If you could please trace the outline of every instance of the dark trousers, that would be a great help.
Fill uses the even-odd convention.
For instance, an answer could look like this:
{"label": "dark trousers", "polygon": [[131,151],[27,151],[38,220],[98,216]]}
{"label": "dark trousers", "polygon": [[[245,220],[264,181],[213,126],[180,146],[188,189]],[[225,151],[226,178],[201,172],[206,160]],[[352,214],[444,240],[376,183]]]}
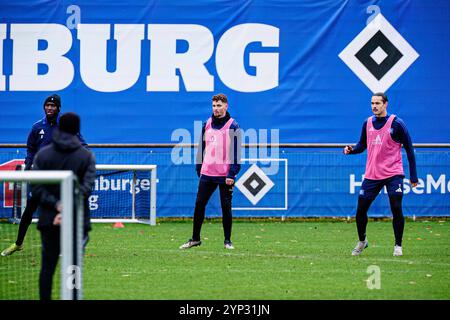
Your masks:
{"label": "dark trousers", "polygon": [[358,236],[360,241],[364,241],[366,237],[366,228],[368,221],[367,213],[372,203],[384,186],[385,186],[388,193],[391,210],[393,217],[393,227],[395,239],[395,245],[402,246],[402,241],[405,223],[402,209],[403,189],[403,175],[397,175],[386,179],[378,180],[364,179],[361,188],[360,194],[358,198],[358,205],[356,215],[356,220]]}
{"label": "dark trousers", "polygon": [[[47,227],[41,229],[42,255],[41,268],[39,282],[40,300],[51,300],[53,278],[57,265],[59,259],[60,251],[60,227]],[[89,239],[88,233],[85,230],[83,237],[82,243],[83,247],[83,254]]]}
{"label": "dark trousers", "polygon": [[[393,221],[392,221],[394,233],[395,241],[395,245],[401,246],[403,236],[405,221],[402,210],[402,195],[389,195],[389,199],[391,210],[393,217]],[[367,199],[359,196],[358,201],[358,205],[356,215],[356,220],[358,236],[360,241],[364,241],[366,237],[366,229],[368,222],[368,217],[367,213],[374,199]]]}
{"label": "dark trousers", "polygon": [[41,269],[40,273],[39,284],[40,300],[51,300],[52,284],[53,276],[58,262],[60,251],[60,227],[48,227],[40,230],[41,231],[42,253]]}
{"label": "dark trousers", "polygon": [[38,199],[32,196],[27,199],[27,204],[25,209],[20,220],[18,233],[16,241],[16,245],[20,246],[23,242],[29,226],[30,225],[32,221],[32,217],[34,213],[37,209],[39,204]]}
{"label": "dark trousers", "polygon": [[232,201],[233,185],[228,185],[224,183],[218,183],[201,179],[200,178],[195,206],[192,239],[196,241],[200,241],[200,235],[202,224],[204,220],[206,206],[210,198],[219,185],[221,206],[222,210],[222,221],[225,241],[231,241],[232,219]]}

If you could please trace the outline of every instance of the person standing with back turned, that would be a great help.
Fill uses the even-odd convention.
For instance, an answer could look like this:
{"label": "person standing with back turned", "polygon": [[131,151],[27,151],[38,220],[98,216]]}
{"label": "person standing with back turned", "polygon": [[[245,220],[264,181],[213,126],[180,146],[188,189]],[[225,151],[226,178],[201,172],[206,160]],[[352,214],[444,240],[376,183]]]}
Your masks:
{"label": "person standing with back turned", "polygon": [[[88,233],[91,229],[90,216],[88,201],[96,177],[95,158],[91,151],[83,147],[77,135],[80,129],[80,117],[74,113],[68,112],[60,117],[58,128],[54,130],[51,144],[43,148],[36,154],[33,164],[33,170],[70,170],[78,177],[79,188],[83,198],[84,209],[83,242],[83,250],[88,240]],[[62,208],[60,201],[60,187],[56,185],[43,185],[37,184],[32,187],[32,193],[37,199],[39,206],[39,218],[37,227],[41,234],[42,250],[41,268],[39,282],[40,300],[51,300],[52,281],[60,252],[60,229]]]}

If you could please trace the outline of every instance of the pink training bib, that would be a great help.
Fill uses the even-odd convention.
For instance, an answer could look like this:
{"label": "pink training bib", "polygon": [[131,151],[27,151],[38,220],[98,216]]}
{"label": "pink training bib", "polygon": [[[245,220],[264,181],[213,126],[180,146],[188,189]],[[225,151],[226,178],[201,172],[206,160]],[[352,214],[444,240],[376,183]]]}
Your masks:
{"label": "pink training bib", "polygon": [[375,129],[372,122],[372,116],[368,118],[366,127],[367,139],[367,151],[368,149],[366,167],[364,178],[378,180],[386,179],[396,175],[404,175],[401,151],[401,144],[396,142],[392,139],[390,134],[392,125],[395,115],[391,115],[385,125],[379,130]]}
{"label": "pink training bib", "polygon": [[209,176],[227,176],[230,168],[231,159],[230,154],[230,138],[229,129],[234,120],[231,117],[221,129],[213,129],[211,124],[213,119],[209,118],[205,127],[205,152],[201,170],[201,174]]}

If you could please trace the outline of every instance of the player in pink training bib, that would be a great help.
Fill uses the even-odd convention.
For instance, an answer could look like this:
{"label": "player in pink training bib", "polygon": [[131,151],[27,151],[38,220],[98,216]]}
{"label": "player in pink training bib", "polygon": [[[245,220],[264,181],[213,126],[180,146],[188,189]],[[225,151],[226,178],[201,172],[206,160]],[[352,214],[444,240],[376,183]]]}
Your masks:
{"label": "player in pink training bib", "polygon": [[225,94],[217,94],[212,97],[212,109],[213,113],[203,126],[202,131],[202,139],[199,144],[196,167],[197,174],[200,178],[195,206],[193,221],[193,231],[192,238],[179,247],[182,249],[187,249],[192,247],[201,245],[200,231],[204,220],[206,206],[214,191],[219,187],[222,212],[222,221],[224,232],[224,249],[234,249],[231,239],[232,221],[232,198],[234,183],[237,175],[240,169],[240,158],[241,136],[240,129],[236,121],[232,118],[228,112],[228,100]]}
{"label": "player in pink training bib", "polygon": [[402,242],[404,227],[404,218],[402,210],[403,188],[404,173],[401,150],[402,144],[407,154],[409,165],[411,186],[416,187],[418,182],[414,152],[410,136],[403,121],[395,115],[389,115],[387,111],[388,99],[384,93],[375,93],[372,97],[371,101],[373,116],[369,117],[363,125],[360,141],[355,147],[347,146],[343,149],[344,154],[358,154],[367,149],[367,158],[365,174],[359,195],[356,216],[356,221],[359,240],[352,252],[356,257],[369,245],[366,236],[366,229],[368,221],[367,213],[372,203],[384,186],[387,188],[393,219],[395,242],[393,256],[403,256]]}

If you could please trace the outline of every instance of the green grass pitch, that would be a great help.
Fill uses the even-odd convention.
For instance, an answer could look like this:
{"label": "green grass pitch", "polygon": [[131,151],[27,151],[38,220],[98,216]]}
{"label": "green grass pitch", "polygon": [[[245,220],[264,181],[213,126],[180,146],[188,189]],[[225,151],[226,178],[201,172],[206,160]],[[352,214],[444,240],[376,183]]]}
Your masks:
{"label": "green grass pitch", "polygon": [[[356,223],[323,221],[313,222],[234,221],[232,238],[236,250],[223,249],[223,233],[220,221],[205,221],[202,230],[202,246],[180,251],[178,247],[191,236],[192,221],[163,221],[154,227],[145,225],[127,224],[121,229],[114,229],[111,224],[94,224],[85,255],[84,276],[84,299],[99,299],[174,300],[214,300],[219,299],[236,300],[383,299],[450,299],[450,251],[449,224],[447,220],[406,221],[403,247],[404,257],[393,257],[393,234],[391,221],[369,221],[368,228],[369,247],[358,258],[350,255],[356,241]],[[37,299],[37,280],[39,269],[39,236],[34,224],[29,231],[25,250],[8,257],[0,257],[0,299]],[[0,243],[2,249],[12,242],[1,234],[16,234],[17,226],[3,223],[0,227]],[[370,265],[380,269],[380,289],[368,289],[368,280],[371,276]],[[28,257],[30,246],[34,246],[35,257]],[[17,296],[17,292],[34,292],[34,294]],[[27,286],[27,290],[19,291],[13,287]],[[55,288],[54,295],[56,299],[58,293]],[[12,266],[17,270],[11,271]]]}

